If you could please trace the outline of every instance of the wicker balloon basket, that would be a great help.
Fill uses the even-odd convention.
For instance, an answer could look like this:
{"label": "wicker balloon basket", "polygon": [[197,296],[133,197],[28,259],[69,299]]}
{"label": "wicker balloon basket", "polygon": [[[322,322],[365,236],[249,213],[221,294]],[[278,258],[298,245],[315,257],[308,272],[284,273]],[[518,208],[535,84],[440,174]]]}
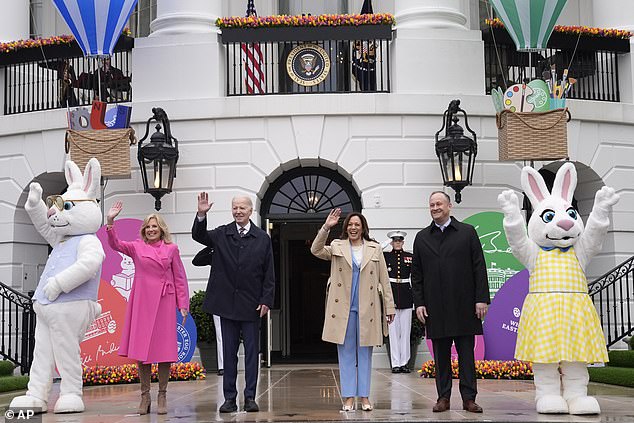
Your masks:
{"label": "wicker balloon basket", "polygon": [[90,158],[95,157],[100,161],[102,177],[107,178],[130,178],[131,173],[130,162],[130,146],[136,143],[136,139],[134,129],[130,128],[123,129],[89,130],[80,131],[67,130],[66,134],[65,145],[66,153],[70,155],[70,159],[83,169]]}
{"label": "wicker balloon basket", "polygon": [[567,138],[567,123],[571,118],[568,108],[550,110],[546,112],[512,112],[508,110],[504,110],[496,116],[496,122],[498,129],[499,153],[499,160],[503,161],[538,160],[556,160],[568,157]]}

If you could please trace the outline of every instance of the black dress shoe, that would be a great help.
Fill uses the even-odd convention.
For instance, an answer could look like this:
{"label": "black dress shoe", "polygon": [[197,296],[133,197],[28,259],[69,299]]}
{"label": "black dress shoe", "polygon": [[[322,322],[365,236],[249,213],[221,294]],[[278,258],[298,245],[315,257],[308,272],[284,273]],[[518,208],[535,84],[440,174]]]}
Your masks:
{"label": "black dress shoe", "polygon": [[406,366],[401,366],[400,368],[400,372],[403,373],[409,373],[411,372],[409,368]]}
{"label": "black dress shoe", "polygon": [[463,409],[470,412],[475,413],[483,413],[483,409],[473,400],[465,400],[467,401],[463,401]]}
{"label": "black dress shoe", "polygon": [[219,409],[220,414],[221,413],[229,413],[236,412],[238,408],[235,400],[225,400],[225,402],[223,403]]}
{"label": "black dress shoe", "polygon": [[217,372],[218,377],[219,376],[223,376],[224,372],[224,370],[223,369],[219,369]]}
{"label": "black dress shoe", "polygon": [[450,399],[440,397],[437,401],[432,410],[434,412],[442,412],[446,411],[450,409]]}
{"label": "black dress shoe", "polygon": [[259,407],[254,399],[250,398],[246,398],[244,404],[244,411],[249,412],[257,412],[259,411]]}
{"label": "black dress shoe", "polygon": [[401,368],[399,367],[392,367],[392,373],[401,373]]}

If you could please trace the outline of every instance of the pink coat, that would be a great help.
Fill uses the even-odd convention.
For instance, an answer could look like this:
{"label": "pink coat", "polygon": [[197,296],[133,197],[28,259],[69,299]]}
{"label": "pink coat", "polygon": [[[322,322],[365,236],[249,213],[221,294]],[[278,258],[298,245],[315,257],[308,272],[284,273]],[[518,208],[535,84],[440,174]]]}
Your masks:
{"label": "pink coat", "polygon": [[171,362],[177,361],[176,309],[189,309],[189,290],[185,270],[176,244],[167,244],[162,241],[149,244],[140,239],[129,242],[119,240],[114,229],[107,231],[109,244],[113,249],[131,257],[135,264],[135,275],[131,293],[128,300],[124,325],[118,354],[146,363]]}

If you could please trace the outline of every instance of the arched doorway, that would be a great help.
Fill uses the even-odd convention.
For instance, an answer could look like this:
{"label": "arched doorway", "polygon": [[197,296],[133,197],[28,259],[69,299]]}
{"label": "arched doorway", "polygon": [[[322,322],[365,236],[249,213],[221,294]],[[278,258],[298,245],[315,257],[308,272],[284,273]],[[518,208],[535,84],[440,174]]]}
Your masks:
{"label": "arched doorway", "polygon": [[[361,210],[361,199],[351,182],[334,170],[323,167],[298,167],[282,173],[268,188],[261,201],[261,214],[272,238],[277,280],[275,304],[271,312],[271,330],[270,355],[272,363],[288,362],[313,363],[337,362],[336,346],[321,341],[325,306],[325,290],[330,268],[329,262],[318,259],[310,253],[310,246],[315,235],[331,209],[340,207],[344,213]],[[332,237],[339,237],[341,227],[331,230]]]}

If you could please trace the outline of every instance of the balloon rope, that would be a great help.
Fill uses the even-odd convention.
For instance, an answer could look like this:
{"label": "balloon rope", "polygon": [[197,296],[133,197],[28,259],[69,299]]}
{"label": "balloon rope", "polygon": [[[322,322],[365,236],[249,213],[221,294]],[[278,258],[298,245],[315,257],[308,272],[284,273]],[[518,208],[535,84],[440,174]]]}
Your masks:
{"label": "balloon rope", "polygon": [[[32,1],[29,6],[30,10],[31,21],[35,30],[36,34],[39,34],[39,30],[38,26],[37,21],[35,18],[36,15],[35,15]],[[42,43],[40,41],[39,45],[42,55],[43,56],[46,68],[48,69],[48,63],[43,47]]]}
{"label": "balloon rope", "polygon": [[98,85],[98,101],[102,101],[102,93],[101,74],[101,68],[103,63],[103,59],[99,56],[97,59],[97,65]]}
{"label": "balloon rope", "polygon": [[[494,49],[496,54],[498,66],[502,77],[504,82],[504,86],[505,90],[508,89],[508,84],[504,73],[504,69],[502,68],[500,56],[493,29],[493,18],[491,8],[485,7],[489,18],[489,22],[490,30],[492,37],[494,45]],[[486,1],[487,5],[490,2]]]}
{"label": "balloon rope", "polygon": [[581,31],[579,31],[578,38],[576,42],[576,44],[568,66],[567,69],[571,70],[570,69],[577,50],[581,35]]}
{"label": "balloon rope", "polygon": [[[33,25],[36,34],[40,34],[37,19],[35,19],[35,15],[34,11],[33,2],[30,2],[29,9],[30,7],[30,20]],[[44,61],[44,65],[46,69],[51,69],[48,62],[42,42],[38,44]],[[58,99],[63,98],[67,95],[64,89],[64,83],[60,84],[57,84],[58,94]],[[68,126],[70,129],[70,116],[68,112],[70,111],[70,102],[68,98],[65,98],[66,104]],[[72,91],[73,89],[72,84],[65,88]],[[66,64],[70,67],[72,67],[70,63]],[[62,59],[63,61],[68,59]],[[59,73],[59,67],[57,71]],[[58,78],[58,75],[55,77]],[[63,90],[60,92],[58,91]],[[62,78],[63,81],[63,75]]]}
{"label": "balloon rope", "polygon": [[[35,18],[36,16],[34,12],[33,2],[29,2],[30,16],[30,20],[33,25],[36,34],[40,34],[37,21]],[[44,66],[46,69],[50,69],[46,55],[41,42],[40,41],[39,46],[44,62]],[[67,111],[69,110],[69,106],[67,101]],[[58,90],[61,88],[58,84]],[[69,128],[70,126],[70,120],[69,123]],[[59,92],[58,95],[59,97]]]}

